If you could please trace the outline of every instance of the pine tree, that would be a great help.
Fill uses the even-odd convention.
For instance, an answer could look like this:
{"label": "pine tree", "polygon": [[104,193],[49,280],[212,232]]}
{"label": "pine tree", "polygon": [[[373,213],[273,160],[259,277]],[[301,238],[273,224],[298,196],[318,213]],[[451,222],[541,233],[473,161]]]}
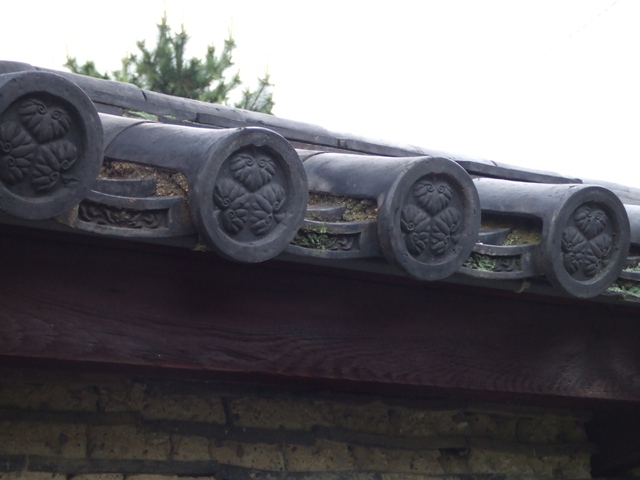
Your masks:
{"label": "pine tree", "polygon": [[[68,56],[65,65],[70,71],[99,78],[115,80],[134,84],[142,88],[162,93],[214,103],[228,104],[230,92],[242,84],[238,71],[227,80],[226,71],[233,66],[232,54],[236,45],[231,35],[225,42],[221,53],[217,57],[214,45],[208,46],[204,59],[194,58],[186,60],[184,56],[189,37],[183,25],[180,32],[174,34],[167,22],[166,12],[158,26],[158,36],[156,45],[149,49],[143,40],[137,42],[139,54],[129,54],[123,58],[121,69],[110,74],[99,72],[92,60],[79,65],[76,58]],[[244,89],[241,100],[234,105],[241,108],[270,114],[274,104],[269,75],[265,74],[264,78],[258,79],[259,84],[256,90]]]}

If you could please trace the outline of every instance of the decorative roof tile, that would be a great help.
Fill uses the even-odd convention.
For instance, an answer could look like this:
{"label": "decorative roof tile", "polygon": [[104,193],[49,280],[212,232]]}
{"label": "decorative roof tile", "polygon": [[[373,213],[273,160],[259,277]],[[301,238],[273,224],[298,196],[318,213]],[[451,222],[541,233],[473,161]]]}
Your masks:
{"label": "decorative roof tile", "polygon": [[443,152],[342,135],[319,127],[266,115],[144,91],[132,85],[47,70],[13,62],[0,62],[0,210],[7,212],[2,221],[30,220],[35,229],[52,219],[77,231],[107,236],[177,242],[195,249],[208,249],[233,260],[250,263],[274,258],[368,269],[367,262],[388,273],[401,273],[420,280],[479,281],[488,286],[520,282],[519,291],[534,283],[549,285],[556,293],[585,299],[603,294],[634,300],[638,286],[640,219],[640,193],[632,188],[597,183]]}

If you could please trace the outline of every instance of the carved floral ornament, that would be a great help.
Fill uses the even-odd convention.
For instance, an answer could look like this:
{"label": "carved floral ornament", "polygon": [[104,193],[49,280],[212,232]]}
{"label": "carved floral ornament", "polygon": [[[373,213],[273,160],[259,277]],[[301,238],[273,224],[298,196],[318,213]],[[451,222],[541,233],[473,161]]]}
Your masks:
{"label": "carved floral ornament", "polygon": [[418,180],[411,189],[410,201],[401,211],[401,229],[407,249],[413,256],[418,257],[424,252],[428,252],[437,257],[442,256],[460,241],[462,230],[461,224],[462,214],[458,209],[450,205],[455,193],[448,182],[436,176],[429,176]]}
{"label": "carved floral ornament", "polygon": [[587,204],[577,208],[572,217],[572,225],[566,227],[563,232],[561,245],[563,256],[564,266],[567,272],[573,276],[582,275],[588,278],[592,278],[605,268],[610,261],[612,250],[612,236],[605,230],[610,222],[608,215],[600,208],[594,205]]}
{"label": "carved floral ornament", "polygon": [[215,186],[213,196],[213,202],[219,209],[219,220],[224,230],[231,235],[236,235],[248,227],[252,234],[259,237],[265,235],[284,219],[285,215],[283,207],[286,201],[285,189],[274,179],[277,168],[275,161],[263,152],[258,150],[247,150],[235,154],[228,160],[230,176],[222,179]]}
{"label": "carved floral ornament", "polygon": [[28,180],[31,189],[37,194],[47,194],[62,185],[68,185],[78,182],[70,173],[78,158],[77,147],[63,137],[70,131],[71,121],[68,113],[59,106],[49,105],[37,98],[29,98],[21,101],[17,110],[17,121],[5,120],[0,123],[0,180],[7,186],[14,186]]}
{"label": "carved floral ornament", "polygon": [[167,210],[139,210],[115,207],[101,204],[89,201],[84,201],[79,204],[78,213],[78,218],[82,221],[98,225],[134,229],[158,229],[166,226],[167,222]]}

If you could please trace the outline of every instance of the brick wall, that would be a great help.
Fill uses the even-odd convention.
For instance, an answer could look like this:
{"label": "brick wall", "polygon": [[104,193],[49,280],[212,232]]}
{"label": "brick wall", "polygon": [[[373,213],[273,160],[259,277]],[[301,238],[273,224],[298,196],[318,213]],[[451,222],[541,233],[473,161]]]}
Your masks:
{"label": "brick wall", "polygon": [[222,385],[213,383],[13,369],[0,370],[0,473],[1,480],[160,480],[175,476],[223,479],[323,479],[388,480],[446,478],[589,478],[589,459],[594,447],[586,441],[584,425],[589,416],[580,412],[432,399],[413,399]]}

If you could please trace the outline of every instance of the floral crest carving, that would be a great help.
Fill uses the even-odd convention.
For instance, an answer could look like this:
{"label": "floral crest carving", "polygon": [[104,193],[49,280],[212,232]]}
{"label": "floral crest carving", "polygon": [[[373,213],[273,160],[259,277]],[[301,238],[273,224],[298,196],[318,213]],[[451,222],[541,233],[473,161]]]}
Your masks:
{"label": "floral crest carving", "polygon": [[19,115],[22,123],[39,143],[44,143],[62,137],[68,132],[71,125],[71,120],[67,112],[58,106],[48,105],[38,99],[33,98],[23,101],[19,108]]}
{"label": "floral crest carving", "polygon": [[275,173],[275,165],[272,159],[261,153],[243,152],[237,154],[230,159],[230,168],[234,177],[246,187],[249,191],[253,192],[270,182]]}
{"label": "floral crest carving", "polygon": [[13,122],[6,122],[0,125],[0,177],[7,185],[13,185],[22,181],[27,173],[31,164],[33,153],[37,146],[18,124]]}
{"label": "floral crest carving", "polygon": [[562,235],[561,246],[565,270],[572,276],[582,276],[588,278],[592,278],[605,268],[610,261],[612,250],[612,237],[607,228],[610,222],[608,215],[598,205],[586,204],[580,207],[573,213],[570,223],[564,230]]}
{"label": "floral crest carving", "polygon": [[247,191],[242,185],[235,182],[231,179],[224,179],[215,186],[213,197],[215,205],[221,210],[220,219],[224,229],[231,234],[238,234],[244,227],[248,213],[247,207],[250,197]]}
{"label": "floral crest carving", "polygon": [[446,208],[433,218],[430,228],[430,248],[435,255],[441,255],[445,253],[448,247],[452,244],[457,244],[461,236],[460,228],[461,214],[456,208]]}
{"label": "floral crest carving", "polygon": [[407,250],[416,258],[426,252],[435,257],[441,257],[453,248],[460,241],[462,234],[462,214],[459,209],[451,205],[456,193],[450,184],[445,180],[437,176],[422,177],[412,187],[407,201],[401,212],[400,224]]}
{"label": "floral crest carving", "polygon": [[251,231],[257,235],[263,235],[269,231],[273,223],[278,223],[282,221],[284,217],[284,212],[282,212],[282,208],[285,198],[284,191],[278,184],[264,186],[260,194],[254,196],[251,205],[251,219],[250,217]]}
{"label": "floral crest carving", "polygon": [[224,231],[231,235],[237,235],[247,229],[256,237],[263,237],[285,218],[284,206],[286,202],[286,194],[284,189],[276,180],[277,166],[275,161],[264,152],[256,149],[251,149],[237,153],[228,160],[229,176],[218,181],[213,191],[213,202],[219,208],[218,217]]}
{"label": "floral crest carving", "polygon": [[64,174],[75,164],[77,157],[77,150],[74,145],[70,142],[63,140],[46,145],[41,148],[33,163],[31,174],[31,185],[36,192],[45,193],[50,191],[60,182],[64,184],[73,183],[78,181]]}
{"label": "floral crest carving", "polygon": [[417,182],[413,188],[413,192],[418,202],[431,216],[435,215],[446,207],[447,207],[453,195],[452,189],[448,183],[444,182],[437,183],[430,179],[422,179]]}
{"label": "floral crest carving", "polygon": [[38,97],[21,99],[13,112],[6,113],[4,119],[0,119],[0,180],[7,186],[13,187],[23,183],[30,186],[31,191],[36,195],[48,194],[61,187],[78,183],[72,172],[79,158],[78,149],[70,139],[66,138],[72,127],[72,120],[70,114],[54,101]]}

